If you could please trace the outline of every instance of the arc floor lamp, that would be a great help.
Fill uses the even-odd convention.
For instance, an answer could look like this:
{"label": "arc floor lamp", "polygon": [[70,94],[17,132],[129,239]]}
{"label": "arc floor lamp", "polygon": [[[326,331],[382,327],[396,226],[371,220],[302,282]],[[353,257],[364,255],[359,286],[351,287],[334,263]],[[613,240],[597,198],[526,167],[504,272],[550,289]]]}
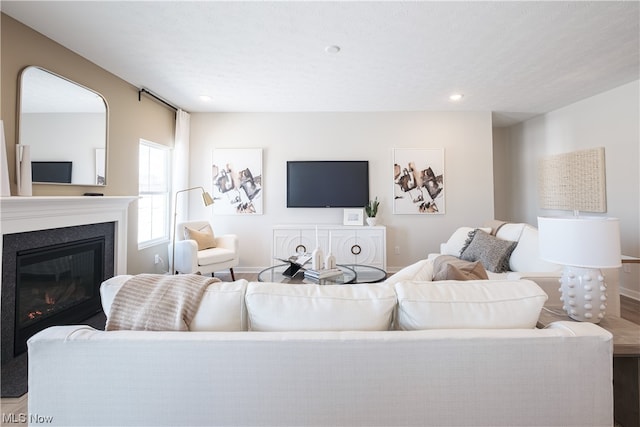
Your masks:
{"label": "arc floor lamp", "polygon": [[198,189],[202,190],[202,196],[204,205],[207,206],[213,205],[214,201],[210,194],[204,190],[204,188],[200,186],[195,186],[197,187],[193,187],[177,191],[175,195],[174,204],[173,232],[172,237],[172,246],[171,269],[171,274],[176,274],[175,265],[175,240],[177,224],[176,223],[177,219],[177,215],[178,195],[181,193],[187,192]]}

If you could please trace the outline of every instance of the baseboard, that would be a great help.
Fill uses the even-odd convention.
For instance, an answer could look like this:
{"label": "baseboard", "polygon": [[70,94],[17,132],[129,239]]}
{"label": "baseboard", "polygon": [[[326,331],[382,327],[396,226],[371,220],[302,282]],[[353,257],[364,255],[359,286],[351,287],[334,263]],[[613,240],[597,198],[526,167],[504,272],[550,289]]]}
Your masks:
{"label": "baseboard", "polygon": [[624,296],[632,299],[640,301],[640,292],[638,291],[633,290],[620,287],[619,289],[619,293]]}

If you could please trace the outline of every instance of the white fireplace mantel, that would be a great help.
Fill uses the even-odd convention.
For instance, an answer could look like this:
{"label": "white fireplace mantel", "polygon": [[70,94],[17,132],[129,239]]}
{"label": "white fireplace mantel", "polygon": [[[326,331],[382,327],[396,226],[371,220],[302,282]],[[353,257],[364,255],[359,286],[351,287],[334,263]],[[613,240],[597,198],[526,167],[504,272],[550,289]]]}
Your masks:
{"label": "white fireplace mantel", "polygon": [[[114,274],[126,274],[127,252],[127,229],[128,205],[138,196],[40,196],[16,197],[0,197],[0,231],[1,235],[74,226],[108,222],[115,222],[115,252]],[[2,253],[2,239],[0,239],[0,253]]]}

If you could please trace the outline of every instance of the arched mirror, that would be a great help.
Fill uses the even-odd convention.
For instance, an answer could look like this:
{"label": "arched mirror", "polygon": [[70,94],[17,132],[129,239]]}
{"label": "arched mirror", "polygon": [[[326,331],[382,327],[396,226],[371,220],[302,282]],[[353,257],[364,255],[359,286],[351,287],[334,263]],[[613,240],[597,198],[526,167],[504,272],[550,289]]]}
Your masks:
{"label": "arched mirror", "polygon": [[96,92],[40,67],[28,66],[22,72],[20,78],[19,111],[19,144],[30,145],[33,182],[93,186],[106,186],[106,161],[108,118],[107,104],[104,98]]}

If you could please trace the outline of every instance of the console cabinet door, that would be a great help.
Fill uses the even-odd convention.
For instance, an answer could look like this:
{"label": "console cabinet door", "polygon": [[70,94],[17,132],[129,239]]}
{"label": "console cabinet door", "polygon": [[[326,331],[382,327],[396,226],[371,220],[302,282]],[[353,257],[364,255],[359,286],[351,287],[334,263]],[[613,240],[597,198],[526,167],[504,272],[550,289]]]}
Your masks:
{"label": "console cabinet door", "polygon": [[273,230],[273,254],[272,265],[283,264],[279,259],[286,259],[295,254],[301,252],[312,252],[316,246],[315,229],[304,229],[300,228],[294,229],[282,229],[278,228]]}
{"label": "console cabinet door", "polygon": [[[318,239],[325,256],[329,250],[329,240],[331,240],[331,251],[335,257],[338,264],[360,264],[373,266],[386,270],[386,230],[385,226],[367,227],[327,226],[319,226],[318,231]],[[311,252],[316,248],[316,230],[314,226],[278,226],[273,229],[273,265],[281,263],[277,258],[286,259],[298,251]]]}
{"label": "console cabinet door", "polygon": [[374,266],[382,269],[386,269],[385,244],[385,229],[382,227],[363,227],[355,229],[332,230],[333,250],[338,264],[360,264]]}

